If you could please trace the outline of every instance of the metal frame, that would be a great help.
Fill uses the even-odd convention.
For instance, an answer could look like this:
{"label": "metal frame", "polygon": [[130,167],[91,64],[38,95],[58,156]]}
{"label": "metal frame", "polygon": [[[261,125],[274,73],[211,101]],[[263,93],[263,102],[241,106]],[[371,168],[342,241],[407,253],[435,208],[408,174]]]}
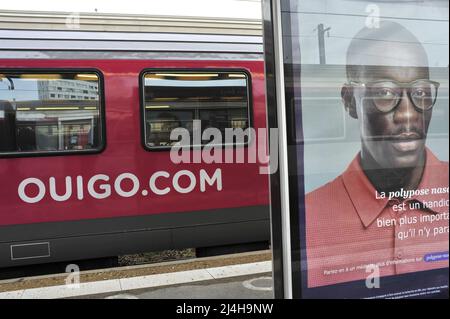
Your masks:
{"label": "metal frame", "polygon": [[282,38],[281,11],[281,3],[276,0],[272,1],[274,40],[275,79],[277,94],[276,93],[277,116],[277,120],[279,136],[279,161],[280,179],[279,183],[280,191],[282,246],[283,253],[282,257],[283,263],[284,298],[292,299],[292,277],[291,254],[291,234],[289,198],[289,184],[287,140],[287,120],[285,98],[284,75],[283,47]]}
{"label": "metal frame", "polygon": [[[267,105],[273,107],[267,107],[268,121],[267,128],[278,128],[278,146],[279,150],[278,155],[279,170],[270,175],[271,217],[271,236],[273,263],[274,297],[278,299],[283,298],[292,298],[292,284],[290,258],[290,240],[289,236],[290,232],[289,217],[289,189],[287,172],[286,114],[284,108],[285,104],[284,102],[283,65],[282,60],[283,56],[281,38],[281,22],[279,8],[279,1],[263,0],[262,4],[264,23],[264,41],[265,53]],[[272,155],[274,150],[270,150]]]}

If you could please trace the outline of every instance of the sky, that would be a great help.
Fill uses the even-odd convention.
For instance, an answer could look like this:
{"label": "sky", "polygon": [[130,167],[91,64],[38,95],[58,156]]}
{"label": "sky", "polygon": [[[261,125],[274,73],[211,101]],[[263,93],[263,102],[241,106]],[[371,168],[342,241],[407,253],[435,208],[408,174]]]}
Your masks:
{"label": "sky", "polygon": [[115,13],[130,14],[169,15],[195,16],[206,17],[227,17],[257,19],[261,19],[261,0],[162,0],[101,0],[41,0],[37,1],[33,0],[16,0],[12,1],[2,0],[0,3],[0,10],[50,11],[67,12]]}

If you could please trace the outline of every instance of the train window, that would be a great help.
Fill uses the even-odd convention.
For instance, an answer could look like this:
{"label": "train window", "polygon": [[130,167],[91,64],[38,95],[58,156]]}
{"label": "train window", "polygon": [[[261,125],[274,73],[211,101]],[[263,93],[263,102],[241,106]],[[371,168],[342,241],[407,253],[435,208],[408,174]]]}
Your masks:
{"label": "train window", "polygon": [[94,152],[102,149],[104,145],[101,88],[101,78],[97,72],[66,72],[44,73],[40,71],[9,71],[0,71],[0,156],[25,154],[32,155],[60,153],[73,153]]}
{"label": "train window", "polygon": [[[238,71],[222,72],[186,71],[170,70],[145,72],[143,76],[143,114],[145,147],[151,149],[166,148],[178,142],[170,139],[170,132],[176,128],[183,128],[189,131],[191,138],[191,144],[194,144],[193,139],[196,124],[202,132],[208,128],[217,128],[225,138],[225,129],[247,129],[250,125],[249,76],[246,72]],[[211,140],[202,140],[203,145]]]}

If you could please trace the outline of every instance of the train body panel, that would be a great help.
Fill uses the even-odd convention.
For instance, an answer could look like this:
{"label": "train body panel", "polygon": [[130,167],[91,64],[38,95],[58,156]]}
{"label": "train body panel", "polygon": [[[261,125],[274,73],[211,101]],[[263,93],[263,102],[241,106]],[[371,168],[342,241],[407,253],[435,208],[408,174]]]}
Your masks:
{"label": "train body panel", "polygon": [[[51,13],[0,12],[5,19],[0,25],[0,75],[5,80],[0,83],[3,96],[0,100],[0,115],[5,121],[10,104],[20,113],[21,125],[30,123],[30,109],[36,117],[38,108],[54,116],[59,150],[50,152],[37,148],[30,152],[24,147],[5,152],[0,144],[0,268],[34,264],[87,259],[167,249],[205,247],[265,241],[270,241],[268,175],[260,174],[260,168],[266,165],[258,160],[256,139],[245,145],[220,146],[223,162],[230,153],[233,159],[231,163],[173,163],[169,148],[154,148],[147,143],[146,86],[145,72],[176,73],[184,72],[218,74],[217,80],[228,73],[246,77],[248,118],[230,121],[239,126],[243,123],[256,130],[266,127],[264,68],[260,21],[134,16],[102,17],[80,14],[80,28],[69,29],[59,14]],[[18,95],[21,78],[36,76],[36,83],[47,74],[63,74],[63,79],[76,74],[98,76],[98,101],[74,101],[67,99],[61,109],[93,110],[98,113],[98,131],[86,135],[101,135],[101,140],[90,150],[80,150],[64,147],[74,139],[75,149],[87,136],[70,135],[58,117],[58,102],[42,99],[35,101],[15,101],[14,92]],[[223,109],[240,102],[216,94],[213,88],[209,94],[213,101]],[[237,163],[235,155],[238,151],[256,156],[257,162]],[[198,158],[204,148],[197,147],[184,152]],[[222,92],[244,94],[242,90],[224,88]],[[76,124],[79,118],[72,114],[70,120]],[[90,99],[87,90],[84,98]],[[199,105],[208,105],[198,100]]]}
{"label": "train body panel", "polygon": [[[227,163],[217,164],[187,163],[173,164],[170,157],[170,150],[156,151],[145,150],[141,145],[141,120],[139,94],[139,77],[142,70],[155,68],[159,69],[246,70],[251,74],[253,108],[253,128],[265,128],[265,121],[263,81],[263,66],[261,62],[183,61],[44,61],[9,61],[0,61],[4,69],[43,69],[58,70],[96,69],[102,74],[104,79],[106,146],[100,153],[79,155],[6,158],[0,159],[0,173],[4,185],[0,197],[0,221],[1,225],[74,220],[89,218],[101,218],[155,214],[246,206],[255,206],[267,203],[268,176],[259,174],[259,163]],[[29,178],[39,179],[45,186],[45,195],[38,203],[27,203],[20,198],[18,190],[20,183]],[[90,196],[87,185],[89,180],[100,174],[108,176],[109,181],[99,180],[96,184],[106,184],[111,190],[111,195],[106,198],[100,199]],[[139,181],[138,191],[130,197],[136,184],[128,179],[123,180],[120,187],[129,197],[121,196],[116,190],[114,183],[119,175],[127,173],[136,176]],[[57,194],[67,194],[66,179],[70,178],[72,190],[68,199],[60,201],[54,200],[50,193],[49,180],[52,176],[55,180]],[[152,192],[149,184],[151,176],[162,171],[167,172],[171,177],[159,177],[155,182],[157,189],[170,189],[167,194],[159,195]],[[38,187],[32,183],[25,190],[31,198],[37,197]],[[187,171],[193,174],[182,174],[174,188],[174,178],[179,171]],[[215,173],[219,179],[212,186],[203,180],[206,178],[213,178]],[[245,153],[256,147],[256,142],[248,146],[241,146]],[[223,149],[223,160],[226,152],[233,152],[237,150],[229,147]],[[82,187],[77,187],[76,178],[82,176]],[[189,193],[180,193],[176,188],[188,189]],[[78,192],[84,192],[83,200],[77,198]],[[189,150],[188,153],[202,152],[200,150]],[[204,192],[200,191],[203,183],[205,187]],[[188,179],[195,177],[194,182]]]}

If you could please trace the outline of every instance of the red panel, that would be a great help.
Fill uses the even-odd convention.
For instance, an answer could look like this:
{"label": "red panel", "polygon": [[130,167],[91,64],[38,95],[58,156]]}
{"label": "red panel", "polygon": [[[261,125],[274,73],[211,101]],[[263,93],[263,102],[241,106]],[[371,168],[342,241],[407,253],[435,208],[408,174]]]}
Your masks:
{"label": "red panel", "polygon": [[[0,158],[0,225],[4,225],[73,220],[192,211],[268,204],[268,176],[259,174],[260,164],[172,164],[168,151],[148,152],[141,145],[139,90],[139,73],[146,68],[239,68],[248,70],[252,77],[253,111],[253,124],[255,128],[265,127],[264,65],[262,61],[176,61],[110,60],[0,60],[0,68],[96,68],[104,74],[107,145],[106,149],[100,154],[88,155],[53,156],[26,158]],[[113,190],[110,197],[103,199],[95,199],[87,193],[87,182],[93,175],[104,174],[110,177],[109,185],[114,189],[114,181],[121,173],[131,173],[139,178],[140,186],[136,195],[129,197],[121,197]],[[142,190],[149,190],[148,182],[151,175],[158,171],[166,171],[172,176],[180,170],[189,170],[196,176],[197,184],[192,192],[185,194],[175,192],[170,179],[159,178],[157,184],[160,189],[170,185],[171,191],[165,195],[157,195],[151,192],[146,196],[142,195]],[[46,185],[46,195],[41,201],[32,204],[23,202],[18,195],[18,185],[25,179],[31,177],[39,179]],[[217,169],[221,169],[223,189],[219,191],[214,187],[207,186],[205,193],[200,191],[199,180],[199,173],[202,168],[211,174]],[[49,193],[49,178],[55,176],[58,194],[64,193],[66,176],[72,177],[74,189],[70,198],[66,201],[58,202],[52,199]],[[84,197],[81,201],[77,199],[75,176],[83,176]],[[188,179],[184,177],[179,180],[182,185]],[[122,183],[125,189],[127,183]]]}

